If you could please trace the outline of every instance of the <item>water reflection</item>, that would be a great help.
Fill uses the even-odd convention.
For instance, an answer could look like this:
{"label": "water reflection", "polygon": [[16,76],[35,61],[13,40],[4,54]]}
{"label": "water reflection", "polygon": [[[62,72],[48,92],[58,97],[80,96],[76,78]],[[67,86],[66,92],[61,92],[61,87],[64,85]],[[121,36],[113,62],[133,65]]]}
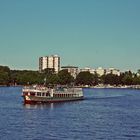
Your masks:
{"label": "water reflection", "polygon": [[83,101],[85,100],[80,100],[82,101],[74,101],[64,102],[54,103],[50,103],[40,104],[42,103],[38,104],[23,104],[24,108],[29,109],[48,109],[46,108],[53,110],[55,108],[62,107],[60,106],[68,105],[69,106],[73,104],[79,104]]}
{"label": "water reflection", "polygon": [[43,109],[48,108],[53,110],[55,106],[56,107],[63,105],[63,103],[47,103],[45,104],[24,104],[24,107],[27,109]]}
{"label": "water reflection", "polygon": [[27,109],[39,109],[37,108],[41,109],[48,108],[53,109],[54,107],[54,103],[50,103],[48,104],[24,104],[24,107]]}

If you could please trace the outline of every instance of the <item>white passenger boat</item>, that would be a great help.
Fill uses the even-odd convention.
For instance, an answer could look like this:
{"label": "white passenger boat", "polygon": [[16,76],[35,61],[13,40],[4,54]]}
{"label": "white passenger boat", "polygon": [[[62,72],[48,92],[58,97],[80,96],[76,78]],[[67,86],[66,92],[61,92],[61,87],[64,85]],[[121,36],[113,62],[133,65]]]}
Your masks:
{"label": "white passenger boat", "polygon": [[24,103],[26,104],[43,103],[60,102],[69,101],[82,100],[84,98],[82,89],[80,88],[70,88],[58,89],[43,88],[45,87],[41,88],[35,88],[31,87],[33,88],[26,87],[26,89],[24,86],[22,96],[24,99]]}

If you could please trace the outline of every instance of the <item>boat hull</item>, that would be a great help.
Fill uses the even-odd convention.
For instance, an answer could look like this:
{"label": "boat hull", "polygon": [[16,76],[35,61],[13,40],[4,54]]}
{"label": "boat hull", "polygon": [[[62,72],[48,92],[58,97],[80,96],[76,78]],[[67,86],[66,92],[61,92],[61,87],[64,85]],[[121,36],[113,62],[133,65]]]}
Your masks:
{"label": "boat hull", "polygon": [[25,104],[29,104],[44,103],[51,103],[62,102],[75,101],[79,100],[83,100],[85,98],[83,96],[79,97],[64,98],[57,98],[49,97],[51,98],[40,97],[26,96],[24,96],[24,102]]}

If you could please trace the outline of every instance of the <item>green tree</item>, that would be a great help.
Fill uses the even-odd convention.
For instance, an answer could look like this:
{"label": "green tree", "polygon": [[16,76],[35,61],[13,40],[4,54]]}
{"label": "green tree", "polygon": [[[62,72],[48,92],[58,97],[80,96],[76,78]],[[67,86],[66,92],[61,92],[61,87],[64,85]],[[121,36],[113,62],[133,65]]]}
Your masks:
{"label": "green tree", "polygon": [[50,76],[49,80],[49,84],[53,85],[53,86],[58,84],[59,81],[58,76],[57,74],[54,74]]}
{"label": "green tree", "polygon": [[10,79],[10,71],[9,67],[5,66],[0,66],[0,85],[9,85]]}
{"label": "green tree", "polygon": [[101,77],[102,79],[103,84],[118,85],[120,84],[119,77],[119,76],[112,74],[106,74],[108,75],[104,75]]}
{"label": "green tree", "polygon": [[58,77],[58,83],[62,85],[70,85],[74,80],[74,79],[70,74],[70,72],[69,74],[67,70],[61,70],[60,72],[59,70]]}
{"label": "green tree", "polygon": [[43,73],[46,75],[51,75],[55,73],[55,72],[54,68],[47,68],[43,70]]}
{"label": "green tree", "polygon": [[93,85],[94,81],[94,77],[93,74],[92,74],[89,72],[81,72],[77,75],[76,80],[76,84],[79,85]]}
{"label": "green tree", "polygon": [[132,85],[133,81],[131,76],[127,75],[125,75],[122,79],[122,83],[125,85]]}
{"label": "green tree", "polygon": [[133,73],[130,71],[128,71],[124,73],[121,75],[121,83],[124,85],[132,85],[133,83]]}
{"label": "green tree", "polygon": [[29,71],[25,70],[21,71],[17,70],[13,70],[12,72],[11,70],[11,78],[13,83],[16,83],[21,85],[34,84],[43,84],[44,82],[44,75],[40,73],[37,71]]}
{"label": "green tree", "polygon": [[140,77],[136,75],[135,75],[133,79],[133,85],[140,85]]}
{"label": "green tree", "polygon": [[96,73],[92,75],[93,79],[93,84],[94,86],[99,84],[99,77],[97,73]]}

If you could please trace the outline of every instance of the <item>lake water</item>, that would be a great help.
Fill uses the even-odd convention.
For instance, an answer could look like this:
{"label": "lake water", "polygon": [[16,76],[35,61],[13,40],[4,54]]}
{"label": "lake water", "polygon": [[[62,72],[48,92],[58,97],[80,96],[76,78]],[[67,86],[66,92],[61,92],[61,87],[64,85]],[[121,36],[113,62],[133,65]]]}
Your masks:
{"label": "lake water", "polygon": [[85,100],[81,101],[68,102],[62,103],[54,103],[42,105],[23,105],[21,94],[22,89],[20,87],[16,88],[12,87],[7,88],[5,87],[0,87],[0,140],[140,140],[140,90],[120,89],[84,89]]}

